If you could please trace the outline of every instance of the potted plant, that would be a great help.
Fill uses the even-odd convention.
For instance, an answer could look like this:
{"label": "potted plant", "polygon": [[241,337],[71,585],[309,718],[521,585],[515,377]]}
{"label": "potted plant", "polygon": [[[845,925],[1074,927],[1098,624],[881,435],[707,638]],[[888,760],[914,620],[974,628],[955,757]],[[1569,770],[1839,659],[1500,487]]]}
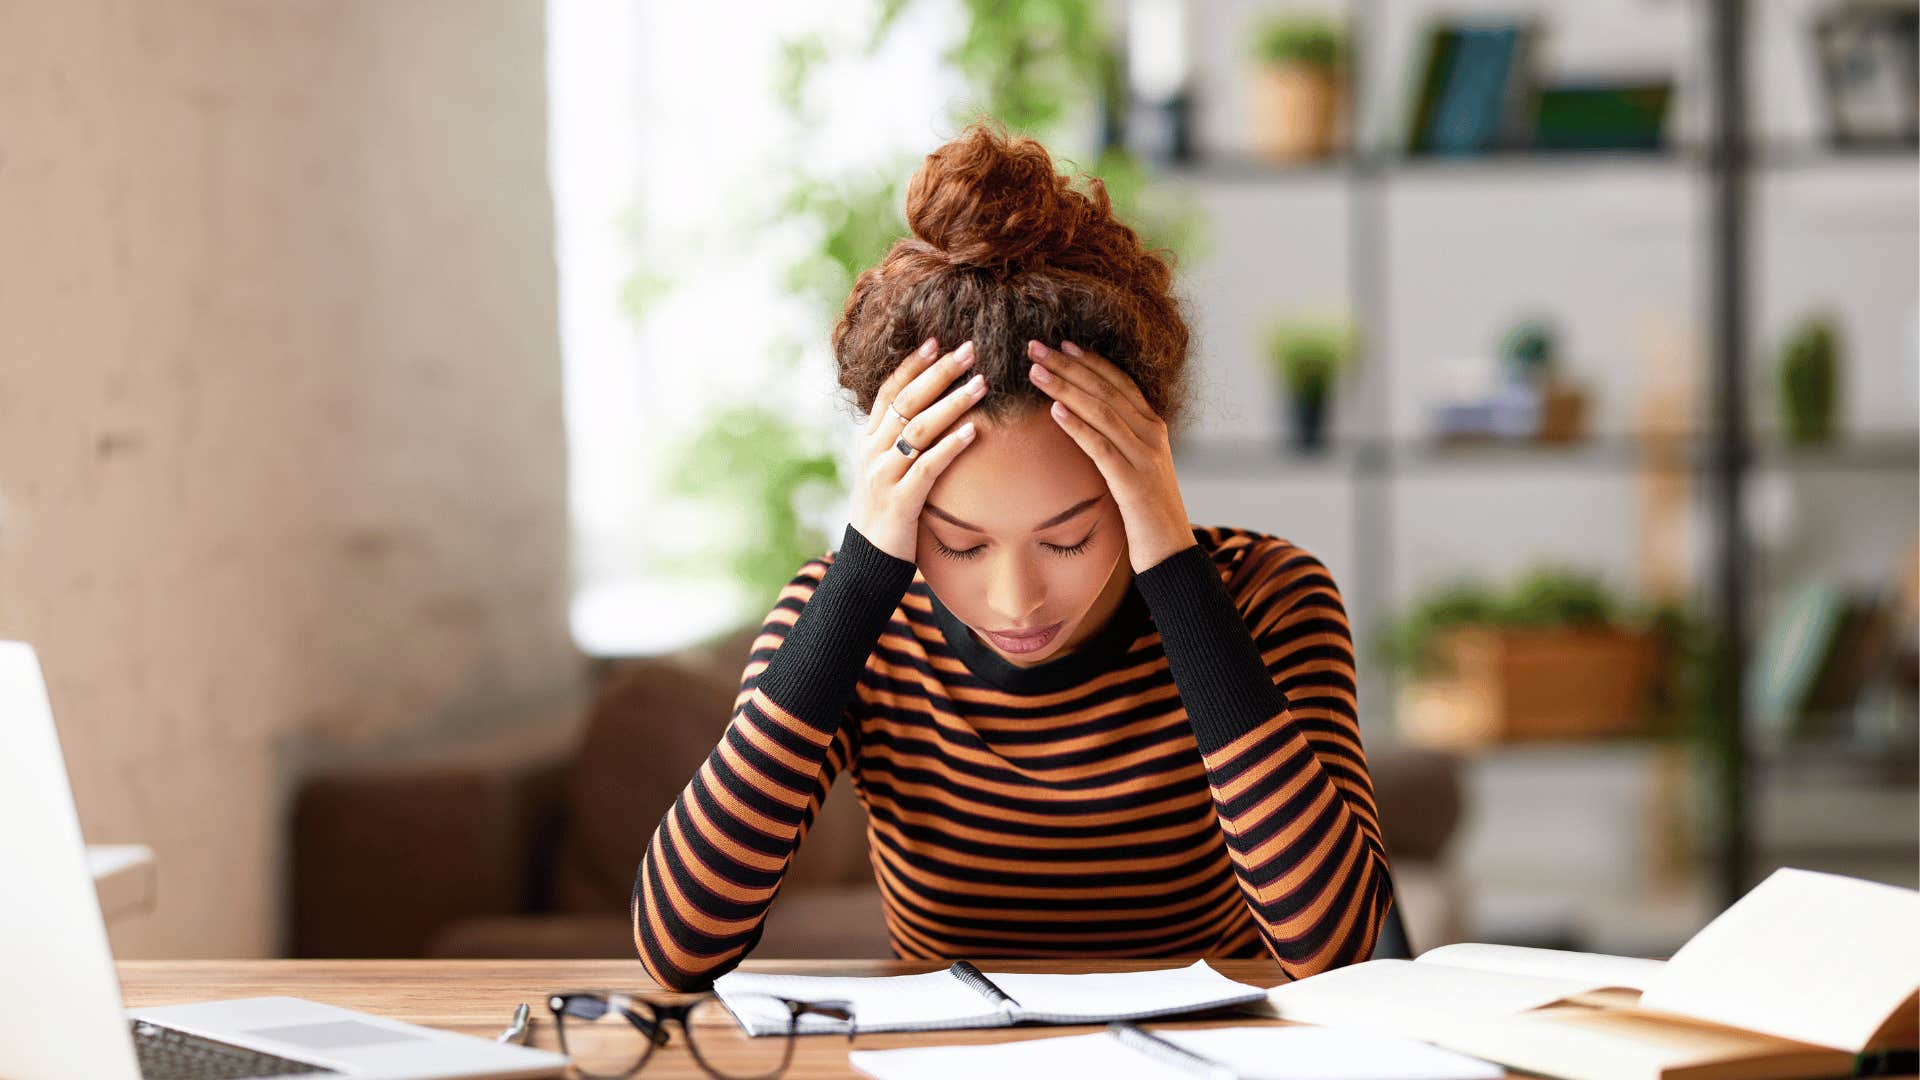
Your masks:
{"label": "potted plant", "polygon": [[1283,427],[1292,430],[1295,448],[1306,451],[1318,450],[1325,445],[1325,428],[1334,382],[1346,364],[1351,348],[1351,335],[1344,327],[1330,323],[1282,322],[1274,323],[1268,335],[1268,361],[1284,386],[1284,398],[1289,415]]}
{"label": "potted plant", "polygon": [[1312,160],[1328,156],[1334,149],[1345,107],[1346,40],[1343,25],[1324,16],[1281,14],[1260,19],[1252,33],[1254,67],[1250,87],[1253,153],[1277,161]]}
{"label": "potted plant", "polygon": [[1672,662],[1682,662],[1671,628],[1681,625],[1666,608],[1640,610],[1622,602],[1595,576],[1547,565],[1533,570],[1503,592],[1477,582],[1459,582],[1431,593],[1388,629],[1380,651],[1385,663],[1408,674],[1400,695],[1400,723],[1412,740],[1452,748],[1472,748],[1507,741],[1609,737],[1646,732],[1674,715]]}
{"label": "potted plant", "polygon": [[1784,345],[1777,373],[1779,402],[1783,432],[1790,443],[1804,445],[1827,442],[1833,435],[1837,402],[1839,334],[1834,321],[1829,317],[1815,316],[1803,320]]}
{"label": "potted plant", "polygon": [[1563,443],[1576,441],[1583,436],[1587,399],[1585,392],[1567,379],[1559,362],[1556,333],[1551,323],[1542,317],[1519,321],[1502,339],[1499,352],[1500,365],[1510,385],[1522,387],[1532,398],[1532,437],[1541,442]]}

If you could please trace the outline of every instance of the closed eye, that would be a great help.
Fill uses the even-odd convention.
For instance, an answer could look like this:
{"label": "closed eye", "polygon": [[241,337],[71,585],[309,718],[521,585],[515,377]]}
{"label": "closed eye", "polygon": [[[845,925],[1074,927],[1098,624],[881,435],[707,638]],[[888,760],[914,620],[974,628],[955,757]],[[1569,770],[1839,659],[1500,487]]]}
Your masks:
{"label": "closed eye", "polygon": [[[932,537],[937,553],[945,557],[962,561],[971,560],[978,557],[984,549],[984,544],[958,550],[950,548],[937,538]],[[1080,541],[1072,545],[1063,546],[1043,542],[1041,546],[1062,557],[1073,557],[1084,553],[1098,529],[1097,525]]]}

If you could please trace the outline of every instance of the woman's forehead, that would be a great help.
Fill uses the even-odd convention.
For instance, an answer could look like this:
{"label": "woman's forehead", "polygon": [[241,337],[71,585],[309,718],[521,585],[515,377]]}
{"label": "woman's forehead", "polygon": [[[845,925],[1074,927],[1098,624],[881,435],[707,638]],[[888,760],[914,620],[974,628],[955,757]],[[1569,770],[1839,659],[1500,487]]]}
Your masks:
{"label": "woman's forehead", "polygon": [[1106,493],[1107,487],[1095,464],[1044,410],[1036,410],[1021,418],[1001,423],[979,422],[977,439],[951,463],[934,484],[927,500],[952,516],[990,531],[1022,535],[1043,521],[1088,498]]}

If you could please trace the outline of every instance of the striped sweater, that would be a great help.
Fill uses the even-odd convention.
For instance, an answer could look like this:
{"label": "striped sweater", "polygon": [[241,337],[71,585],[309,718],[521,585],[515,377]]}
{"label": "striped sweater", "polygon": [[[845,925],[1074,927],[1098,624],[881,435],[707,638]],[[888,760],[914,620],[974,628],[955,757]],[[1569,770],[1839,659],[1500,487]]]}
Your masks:
{"label": "striped sweater", "polygon": [[725,734],[657,826],[636,875],[630,910],[639,959],[661,986],[694,990],[736,966],[754,946],[785,870],[833,781],[845,773],[868,813],[871,856],[894,951],[905,958],[1257,956],[1269,952],[1294,979],[1369,957],[1392,896],[1359,730],[1350,632],[1338,588],[1319,559],[1281,538],[1241,528],[1195,526],[1196,544],[1137,575],[1112,621],[1066,654],[1023,668],[980,644],[930,590],[913,563],[881,551],[849,525],[839,549],[805,564],[782,591],[753,646]]}

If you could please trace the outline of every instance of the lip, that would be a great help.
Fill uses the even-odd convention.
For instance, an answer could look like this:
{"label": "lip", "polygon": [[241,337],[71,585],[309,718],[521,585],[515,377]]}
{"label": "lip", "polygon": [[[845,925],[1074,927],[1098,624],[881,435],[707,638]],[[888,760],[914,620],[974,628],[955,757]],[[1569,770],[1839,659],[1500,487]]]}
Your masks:
{"label": "lip", "polygon": [[1039,651],[1050,644],[1063,626],[1064,622],[1057,622],[1049,626],[1021,634],[1010,634],[993,631],[983,631],[996,646],[1009,653],[1027,653]]}

